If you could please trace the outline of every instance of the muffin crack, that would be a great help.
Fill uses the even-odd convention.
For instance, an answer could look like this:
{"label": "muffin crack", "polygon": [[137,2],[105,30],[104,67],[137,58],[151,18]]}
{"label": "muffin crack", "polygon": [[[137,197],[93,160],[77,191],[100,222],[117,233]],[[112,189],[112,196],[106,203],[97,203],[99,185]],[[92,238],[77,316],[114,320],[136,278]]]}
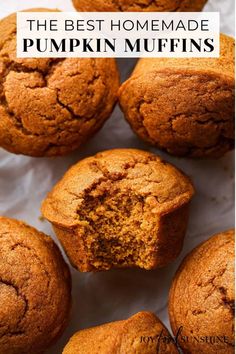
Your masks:
{"label": "muffin crack", "polygon": [[16,220],[0,217],[0,320],[0,352],[16,354],[21,353],[31,354],[44,352],[60,335],[64,329],[68,318],[68,314],[70,307],[71,293],[71,286],[69,270],[59,250],[54,242],[49,237],[24,223]]}
{"label": "muffin crack", "polygon": [[[53,86],[50,82],[50,79],[59,63],[67,59],[63,59],[59,61],[57,60],[51,62],[51,63],[46,70],[41,70],[38,68],[28,68],[23,64],[12,61],[8,63],[2,75],[1,85],[0,92],[2,92],[0,99],[0,103],[4,106],[8,106],[8,101],[7,103],[4,85],[9,74],[13,72],[16,73],[35,74],[35,73],[39,74],[45,84],[40,83],[32,85],[30,84],[24,84],[25,88],[32,90],[37,89],[41,89],[46,88],[52,90],[56,94],[58,103],[61,107],[66,109],[70,113],[71,119],[77,119],[85,121],[95,118],[95,115],[89,116],[81,116],[74,112],[73,108],[70,107],[70,104],[65,104],[60,97],[61,89]],[[87,81],[88,86],[94,86],[95,83],[101,79],[101,75],[95,72],[96,70],[96,65],[97,64],[93,63],[94,70],[93,77]],[[103,107],[102,101],[100,105],[100,110],[96,111],[96,116],[100,114]],[[79,76],[83,73],[77,72],[72,76]],[[12,114],[14,114],[12,111],[11,113],[8,107],[6,110]],[[102,82],[104,88],[106,83]],[[47,115],[40,115],[47,118]],[[94,93],[92,92],[91,100]],[[78,97],[76,102],[79,102]]]}
{"label": "muffin crack", "polygon": [[226,308],[230,311],[233,318],[234,318],[235,310],[235,300],[230,298],[227,294],[227,289],[225,287],[221,286],[218,289],[221,295],[221,298],[222,302]]}
{"label": "muffin crack", "polygon": [[[179,341],[179,344],[184,353],[196,353],[200,352],[205,353],[231,353],[232,345],[234,341],[234,270],[235,261],[234,256],[235,231],[233,229],[216,234],[200,245],[192,250],[185,258],[177,271],[172,283],[171,289],[169,295],[169,312],[171,327],[175,336],[182,326],[182,336],[192,338],[198,340],[186,341]],[[202,337],[215,339],[212,341],[201,341]],[[224,340],[217,340],[222,337]]]}
{"label": "muffin crack", "polygon": [[[9,328],[6,329],[5,332],[4,332],[0,334],[0,338],[4,337],[5,336],[16,336],[25,334],[25,331],[22,329],[18,329],[21,323],[24,319],[26,317],[27,313],[29,310],[29,305],[28,300],[24,294],[23,294],[18,286],[11,281],[8,280],[8,281],[0,277],[0,284],[2,284],[14,290],[18,298],[22,300],[24,304],[24,310],[16,324],[14,326],[15,330],[9,330]],[[6,327],[5,324],[4,327]]]}
{"label": "muffin crack", "polygon": [[[119,75],[115,59],[109,58],[58,58],[16,58],[16,13],[0,21],[0,29],[3,35],[0,41],[0,114],[1,118],[0,139],[0,146],[11,152],[37,157],[48,156],[61,156],[77,149],[97,132],[109,117],[113,110],[116,102],[119,83]],[[47,11],[47,9],[35,9],[41,12]]]}
{"label": "muffin crack", "polygon": [[141,59],[136,66],[131,77],[119,88],[119,99],[121,108],[129,124],[139,137],[153,145],[157,146],[176,156],[187,156],[195,158],[208,157],[218,158],[234,148],[234,65],[234,39],[221,34],[221,52],[219,58],[210,60],[199,58],[192,59],[184,58],[163,58]]}
{"label": "muffin crack", "polygon": [[[185,154],[190,156],[197,148],[201,153],[216,149],[219,146],[227,144],[229,145],[231,150],[234,146],[234,139],[227,136],[226,128],[226,124],[228,124],[229,119],[221,119],[220,117],[214,118],[209,118],[204,120],[200,120],[197,115],[192,114],[187,116],[185,113],[178,113],[168,118],[168,120],[162,125],[168,127],[170,133],[172,134],[173,138],[186,135],[187,136],[190,134],[187,130],[185,134],[183,132],[179,132],[175,125],[178,124],[178,120],[181,120],[184,116],[184,119],[188,119],[190,123],[195,123],[200,126],[207,126],[210,124],[216,128],[220,130],[217,139],[213,144],[209,144],[204,146],[194,144],[189,142],[184,144]],[[152,144],[156,145],[155,141],[150,135],[145,123],[146,119],[142,112],[144,105],[154,105],[154,100],[149,100],[141,99],[137,106],[136,128],[142,136],[145,136],[147,140],[152,142]],[[205,108],[205,112],[202,116],[210,114],[212,115],[216,115],[219,113],[216,111],[210,111]],[[225,94],[230,93],[230,90],[224,90]],[[171,151],[171,148],[167,148],[168,151]],[[135,105],[133,108],[135,109]]]}
{"label": "muffin crack", "polygon": [[[60,89],[55,87],[50,86],[48,82],[56,67],[58,65],[63,61],[57,60],[51,62],[48,66],[47,70],[31,69],[26,67],[22,64],[16,63],[13,61],[9,62],[6,67],[2,76],[1,84],[0,89],[0,104],[8,114],[9,118],[13,120],[17,128],[25,135],[38,137],[43,136],[50,136],[48,131],[37,133],[27,128],[20,117],[10,110],[8,100],[7,102],[4,86],[5,83],[9,74],[13,72],[17,73],[34,74],[36,73],[40,75],[44,83],[43,85],[38,83],[33,86],[29,84],[30,85],[24,85],[26,89],[34,90],[46,88],[52,90],[53,93],[55,93],[57,102],[60,107],[64,109],[69,113],[71,121],[75,120],[75,121],[79,120],[81,128],[85,123],[93,118],[94,119],[100,114],[103,105],[101,104],[101,109],[96,112],[96,115],[85,116],[81,116],[75,113],[69,104],[65,104],[60,98]],[[67,146],[60,143],[60,134],[58,137],[58,143],[49,143],[44,151],[45,151],[53,146]],[[88,81],[88,85],[94,85],[95,81],[100,79],[101,76],[95,73],[92,79]],[[45,122],[48,121],[49,123],[53,119],[45,114],[37,112],[37,114],[43,118]],[[63,132],[63,128],[57,125],[57,131],[50,134],[54,137],[56,132],[57,134]],[[82,134],[78,128],[77,132],[82,138]],[[76,76],[80,74],[77,72]]]}

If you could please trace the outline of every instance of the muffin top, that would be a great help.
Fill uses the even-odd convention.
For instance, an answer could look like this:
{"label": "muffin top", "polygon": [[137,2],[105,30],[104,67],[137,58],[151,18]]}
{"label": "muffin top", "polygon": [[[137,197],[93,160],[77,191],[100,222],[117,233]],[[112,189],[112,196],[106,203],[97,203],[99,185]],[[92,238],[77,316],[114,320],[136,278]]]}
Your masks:
{"label": "muffin top", "polygon": [[221,34],[221,54],[219,58],[166,58],[140,59],[132,75],[120,88],[119,93],[120,105],[127,119],[134,131],[144,140],[174,155],[198,158],[218,158],[234,148],[235,142],[234,130],[235,126],[234,113],[235,109],[234,100],[234,39]]}
{"label": "muffin top", "polygon": [[[116,101],[119,84],[119,78],[115,59],[65,58],[16,58],[16,14],[13,14],[0,21],[0,114],[1,118],[0,125],[0,146],[12,152],[35,156],[44,156],[63,155],[77,148],[96,132],[110,115]],[[28,11],[51,11],[46,9],[34,9]]]}
{"label": "muffin top", "polygon": [[85,354],[89,353],[98,354],[122,353],[137,354],[135,353],[150,354],[164,353],[169,354],[177,354],[178,351],[168,331],[158,318],[153,313],[147,312],[139,312],[126,320],[114,322],[80,331],[74,335],[64,349],[63,354]]}
{"label": "muffin top", "polygon": [[[178,341],[182,348],[188,353],[204,353],[209,354],[218,352],[227,353],[233,353],[234,333],[233,325],[234,319],[234,231],[230,230],[216,235],[196,248],[186,257],[175,276],[170,293],[169,306],[170,320],[173,331],[175,335],[181,326],[181,335],[189,337],[189,341]],[[215,345],[204,342],[199,343],[193,337],[200,338],[200,336],[208,337],[213,336],[217,341],[217,336],[221,337],[225,336],[227,343],[216,342]]]}
{"label": "muffin top", "polygon": [[149,72],[160,72],[170,70],[177,70],[181,68],[182,71],[188,70],[211,73],[217,73],[234,79],[234,68],[235,46],[235,39],[222,33],[220,35],[220,56],[217,58],[146,58],[139,60],[139,61],[133,73],[133,77],[138,76],[142,74],[145,75]]}
{"label": "muffin top", "polygon": [[129,0],[77,0],[73,0],[74,6],[80,11],[110,11],[114,12],[127,11],[140,11],[145,12],[158,11],[162,12],[169,11],[200,11],[208,0],[161,0],[157,1],[149,0],[135,0],[137,1]]}
{"label": "muffin top", "polygon": [[60,226],[71,227],[76,226],[79,221],[78,215],[87,197],[98,198],[108,193],[114,195],[120,191],[128,195],[129,193],[142,196],[147,204],[152,206],[152,211],[160,216],[168,213],[177,209],[184,204],[188,203],[193,195],[194,190],[189,178],[181,172],[155,155],[144,151],[133,149],[115,149],[102,152],[94,156],[82,160],[71,168],[48,195],[43,203],[42,210],[44,216],[50,221]]}
{"label": "muffin top", "polygon": [[70,306],[71,297],[70,292],[71,284],[69,270],[61,255],[59,250],[51,238],[43,234],[21,222],[3,217],[0,217],[0,325],[0,349],[1,354],[17,354],[21,353],[30,354],[41,352],[49,346],[61,333],[66,325]]}

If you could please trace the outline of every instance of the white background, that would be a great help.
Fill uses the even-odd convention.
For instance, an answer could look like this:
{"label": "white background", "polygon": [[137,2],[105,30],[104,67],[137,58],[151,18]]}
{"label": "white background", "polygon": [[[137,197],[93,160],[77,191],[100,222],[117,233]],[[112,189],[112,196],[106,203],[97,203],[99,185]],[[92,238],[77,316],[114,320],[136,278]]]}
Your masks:
{"label": "white background", "polygon": [[[10,217],[21,219],[54,237],[51,227],[47,222],[40,221],[40,204],[45,195],[70,166],[81,158],[105,149],[120,147],[132,147],[146,149],[161,155],[167,160],[173,163],[192,177],[197,190],[197,194],[192,204],[190,223],[183,252],[175,263],[161,270],[152,271],[132,270],[117,270],[95,274],[83,274],[71,269],[73,280],[73,309],[70,324],[63,336],[56,346],[47,352],[51,354],[58,354],[62,352],[63,347],[73,333],[80,329],[106,322],[126,318],[141,310],[150,310],[154,312],[168,325],[167,306],[168,292],[173,274],[186,253],[195,246],[213,234],[233,226],[234,218],[234,154],[230,153],[220,160],[208,160],[204,161],[174,158],[143,143],[134,135],[117,107],[111,118],[100,132],[81,149],[67,157],[50,159],[43,158],[39,159],[13,155],[0,149],[0,214]],[[0,16],[2,17],[17,10],[38,7],[46,7],[50,4],[50,8],[57,8],[68,11],[74,10],[69,0],[26,0],[22,1],[10,0],[6,1],[0,0]],[[206,7],[207,11],[221,11],[221,16],[222,31],[228,34],[233,34],[234,0],[210,0]],[[128,77],[136,61],[123,59],[118,61],[122,74],[122,81]]]}

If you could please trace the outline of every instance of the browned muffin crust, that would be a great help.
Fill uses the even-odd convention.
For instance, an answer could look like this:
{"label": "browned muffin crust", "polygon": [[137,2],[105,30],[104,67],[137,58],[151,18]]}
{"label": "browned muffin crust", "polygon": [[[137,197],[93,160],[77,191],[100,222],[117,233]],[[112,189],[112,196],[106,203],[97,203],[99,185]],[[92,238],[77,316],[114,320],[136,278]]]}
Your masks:
{"label": "browned muffin crust", "polygon": [[[211,354],[215,353],[230,354],[234,354],[234,305],[235,301],[234,284],[234,230],[230,230],[216,235],[196,248],[186,257],[175,276],[170,293],[169,304],[169,310],[170,320],[173,331],[176,335],[179,329],[182,325],[181,336],[186,336],[190,339],[186,341],[179,340],[179,344],[185,353],[198,354]],[[205,338],[201,342],[200,338]]]}
{"label": "browned muffin crust", "polygon": [[[35,156],[47,156],[64,155],[76,149],[90,138],[104,123],[109,118],[117,99],[117,93],[119,86],[119,76],[117,67],[114,59],[96,59],[78,58],[56,59],[43,58],[39,59],[16,59],[16,15],[12,14],[0,22],[0,146],[13,153]],[[46,9],[34,9],[34,11],[51,11]]]}
{"label": "browned muffin crust", "polygon": [[234,39],[221,34],[221,54],[219,58],[164,58],[140,59],[131,77],[121,87],[119,93],[120,104],[126,118],[135,132],[144,140],[165,150],[173,155],[195,157],[219,157],[234,147],[234,108]]}
{"label": "browned muffin crust", "polygon": [[135,0],[137,1],[129,0],[72,0],[74,6],[78,11],[99,12],[106,12],[135,11],[153,12],[184,11],[201,11],[205,4],[206,4],[207,0]]}
{"label": "browned muffin crust", "polygon": [[51,238],[31,227],[21,222],[3,217],[0,217],[0,331],[0,354],[32,354],[41,353],[51,345],[62,333],[67,323],[71,300],[71,282],[69,269],[62,257],[58,248]]}
{"label": "browned muffin crust", "polygon": [[146,269],[151,269],[163,266],[172,261],[181,251],[188,218],[188,207],[193,194],[193,187],[189,179],[178,170],[154,155],[143,151],[132,149],[119,149],[106,151],[82,160],[70,169],[43,202],[42,211],[44,216],[53,224],[55,231],[70,259],[73,265],[83,271],[107,270],[113,267],[140,267]]}
{"label": "browned muffin crust", "polygon": [[64,349],[63,354],[116,354],[120,353],[125,354],[155,354],[159,353],[172,354],[178,354],[178,351],[168,331],[160,320],[153,314],[149,312],[140,312],[126,320],[114,322],[77,332],[70,340]]}

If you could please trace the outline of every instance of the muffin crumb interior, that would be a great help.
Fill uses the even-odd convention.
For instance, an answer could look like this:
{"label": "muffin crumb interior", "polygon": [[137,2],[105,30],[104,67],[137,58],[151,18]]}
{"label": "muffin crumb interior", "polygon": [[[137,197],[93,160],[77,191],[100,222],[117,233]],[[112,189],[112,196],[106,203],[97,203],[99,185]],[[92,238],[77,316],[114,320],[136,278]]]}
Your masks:
{"label": "muffin crumb interior", "polygon": [[84,242],[88,256],[91,265],[98,269],[110,268],[112,266],[129,266],[134,265],[147,269],[152,262],[154,257],[157,229],[158,231],[158,218],[152,214],[151,207],[147,200],[150,198],[130,193],[126,194],[119,190],[118,186],[110,186],[110,182],[103,182],[96,191],[93,191],[85,197],[84,202],[79,211],[80,225],[85,226],[86,230],[84,237]]}

